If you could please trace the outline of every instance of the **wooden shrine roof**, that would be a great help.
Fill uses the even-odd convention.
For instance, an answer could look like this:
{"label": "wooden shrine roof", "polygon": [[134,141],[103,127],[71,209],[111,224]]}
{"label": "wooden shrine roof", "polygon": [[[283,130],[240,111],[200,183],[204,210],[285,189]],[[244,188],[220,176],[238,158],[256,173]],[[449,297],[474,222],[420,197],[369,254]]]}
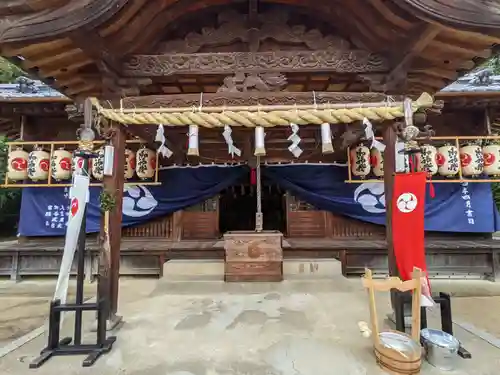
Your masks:
{"label": "wooden shrine roof", "polygon": [[[304,46],[336,47],[338,54],[295,51],[276,51],[269,42],[269,35],[254,36],[255,27],[250,25],[237,43],[226,39],[229,34],[217,20],[217,14],[228,8],[248,14],[247,20],[250,24],[257,0],[232,1],[228,0],[8,0],[0,2],[0,53],[68,96],[74,98],[91,96],[172,94],[214,92],[224,83],[223,62],[230,60],[247,64],[250,58],[271,70],[271,65],[261,61],[281,61],[276,70],[287,70],[287,91],[373,91],[388,90],[418,94],[424,91],[434,93],[455,80],[461,71],[471,70],[479,62],[491,55],[491,51],[500,40],[500,7],[488,0],[458,0],[444,2],[436,0],[328,0],[319,1],[287,0],[260,1],[259,5],[264,11],[273,5],[290,13],[291,17],[273,31],[273,37],[285,42],[295,38]],[[204,48],[215,33],[229,42],[217,49]],[[242,48],[242,41],[253,47],[257,40],[257,58]],[[216,51],[221,54],[209,63],[203,53]],[[281,54],[290,62],[301,60],[298,64],[284,64]],[[357,64],[351,62],[353,56],[361,56]],[[246,23],[232,22],[234,27]],[[309,65],[311,57],[315,62],[314,66]],[[225,26],[232,20],[226,17]],[[185,56],[194,53],[200,56]]]}

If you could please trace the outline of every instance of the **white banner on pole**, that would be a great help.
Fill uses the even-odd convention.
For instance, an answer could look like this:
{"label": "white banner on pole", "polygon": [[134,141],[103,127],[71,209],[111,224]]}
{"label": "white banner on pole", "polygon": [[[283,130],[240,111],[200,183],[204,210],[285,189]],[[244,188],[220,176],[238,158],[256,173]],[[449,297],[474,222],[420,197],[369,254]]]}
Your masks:
{"label": "white banner on pole", "polygon": [[80,175],[75,174],[73,178],[73,184],[70,190],[70,207],[66,233],[64,250],[56,287],[54,296],[54,300],[59,299],[62,304],[66,303],[67,294],[71,270],[76,250],[81,226],[86,205],[88,200],[90,180],[88,176]]}

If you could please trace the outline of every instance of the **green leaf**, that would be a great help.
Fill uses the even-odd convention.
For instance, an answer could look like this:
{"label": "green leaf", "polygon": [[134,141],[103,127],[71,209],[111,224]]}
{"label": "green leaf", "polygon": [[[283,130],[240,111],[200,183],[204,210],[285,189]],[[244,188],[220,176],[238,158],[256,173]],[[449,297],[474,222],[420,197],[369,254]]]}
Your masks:
{"label": "green leaf", "polygon": [[[2,225],[1,232],[9,232],[9,229],[14,230],[18,220],[20,207],[21,195],[21,189],[10,189],[0,188],[0,224]],[[4,183],[7,166],[7,150],[8,148],[6,142],[7,140],[5,136],[0,136],[0,183]]]}
{"label": "green leaf", "polygon": [[28,75],[17,66],[11,63],[7,60],[4,58],[0,58],[0,83],[13,83],[16,79],[17,78],[21,76],[25,76]]}

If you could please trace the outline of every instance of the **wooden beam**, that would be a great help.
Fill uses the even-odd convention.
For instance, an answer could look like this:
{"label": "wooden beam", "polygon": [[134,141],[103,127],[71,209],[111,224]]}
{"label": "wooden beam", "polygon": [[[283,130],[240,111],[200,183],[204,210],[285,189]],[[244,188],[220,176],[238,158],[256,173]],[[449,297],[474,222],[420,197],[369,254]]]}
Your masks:
{"label": "wooden beam", "polygon": [[97,64],[101,63],[105,64],[108,73],[115,75],[113,78],[119,79],[120,62],[115,56],[116,54],[110,51],[103,40],[95,30],[91,29],[84,29],[75,31],[69,34],[70,39],[72,39],[84,53],[93,59]]}
{"label": "wooden beam", "polygon": [[320,51],[292,51],[250,52],[197,53],[193,54],[184,53],[176,54],[148,55],[133,55],[124,61],[122,68],[123,75],[131,77],[159,77],[183,74],[225,74],[237,72],[253,73],[266,72],[310,72],[365,73],[388,72],[389,66],[386,59],[380,55],[370,53],[365,51],[357,50],[340,51],[336,50],[324,50]]}
{"label": "wooden beam", "polygon": [[410,36],[401,42],[402,45],[390,47],[397,55],[392,58],[392,68],[386,77],[385,82],[387,86],[394,86],[404,80],[405,80],[413,61],[423,50],[440,32],[441,28],[438,25],[425,23],[416,28],[416,29]]}
{"label": "wooden beam", "polygon": [[[140,95],[140,91],[139,86],[151,84],[151,80],[146,78],[138,79],[123,78],[120,72],[121,68],[121,54],[109,49],[104,39],[93,29],[80,29],[69,34],[69,36],[85,54],[93,59],[100,73],[96,78],[100,81],[99,85],[103,90],[103,95],[109,98],[114,96],[117,97],[135,95]],[[68,96],[77,93],[78,92],[68,92]]]}

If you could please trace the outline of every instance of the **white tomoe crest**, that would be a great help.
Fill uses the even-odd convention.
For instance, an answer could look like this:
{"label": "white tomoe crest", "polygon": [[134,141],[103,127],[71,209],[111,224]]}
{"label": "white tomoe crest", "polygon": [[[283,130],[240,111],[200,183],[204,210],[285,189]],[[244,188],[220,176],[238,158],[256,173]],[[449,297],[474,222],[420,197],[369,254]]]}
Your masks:
{"label": "white tomoe crest", "polygon": [[386,210],[386,205],[384,189],[384,183],[362,183],[354,192],[354,199],[357,203],[361,205],[364,210],[369,213],[376,214],[384,213]]}

